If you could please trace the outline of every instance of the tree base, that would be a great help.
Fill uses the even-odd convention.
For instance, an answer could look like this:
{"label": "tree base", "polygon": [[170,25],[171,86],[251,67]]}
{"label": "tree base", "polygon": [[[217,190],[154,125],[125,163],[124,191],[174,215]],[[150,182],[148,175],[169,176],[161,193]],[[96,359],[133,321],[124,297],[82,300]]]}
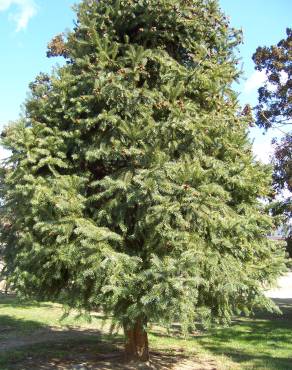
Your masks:
{"label": "tree base", "polygon": [[149,354],[149,350],[148,337],[147,333],[144,328],[143,321],[139,319],[135,323],[135,324],[129,327],[125,326],[124,327],[125,336],[126,340],[125,347],[125,357],[126,361],[131,361],[147,363],[148,362],[150,366],[149,359],[150,359]]}

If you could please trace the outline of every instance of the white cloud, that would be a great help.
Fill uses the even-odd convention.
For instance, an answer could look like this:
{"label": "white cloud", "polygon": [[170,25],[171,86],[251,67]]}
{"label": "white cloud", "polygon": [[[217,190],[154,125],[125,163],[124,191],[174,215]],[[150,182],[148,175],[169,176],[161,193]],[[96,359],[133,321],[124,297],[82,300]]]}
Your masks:
{"label": "white cloud", "polygon": [[287,82],[289,77],[287,73],[283,71],[281,71],[280,74],[280,82],[282,85],[286,83]]}
{"label": "white cloud", "polygon": [[253,144],[253,152],[257,160],[261,161],[263,163],[267,164],[271,162],[271,157],[274,151],[273,150],[272,144],[267,141],[268,142],[254,143]]}
{"label": "white cloud", "polygon": [[[264,85],[267,80],[267,78],[266,71],[262,70],[263,71],[257,71],[253,72],[249,78],[246,81],[244,85],[244,92],[246,93],[250,93],[256,90],[260,87]],[[282,71],[280,73],[280,82],[282,85],[286,83],[288,79],[288,76],[286,72]],[[270,83],[267,84],[269,90],[274,91],[276,90],[276,86]]]}
{"label": "white cloud", "polygon": [[9,157],[11,153],[11,152],[5,149],[1,146],[0,147],[0,161]]}
{"label": "white cloud", "polygon": [[16,13],[12,15],[12,19],[16,22],[16,30],[17,32],[26,28],[29,21],[37,12],[37,7],[34,0],[0,0],[0,12],[7,11],[12,5],[16,5],[19,9]]}
{"label": "white cloud", "polygon": [[246,93],[250,93],[255,90],[256,90],[261,86],[264,84],[267,79],[267,77],[265,71],[255,71],[246,81],[244,87],[244,92]]}

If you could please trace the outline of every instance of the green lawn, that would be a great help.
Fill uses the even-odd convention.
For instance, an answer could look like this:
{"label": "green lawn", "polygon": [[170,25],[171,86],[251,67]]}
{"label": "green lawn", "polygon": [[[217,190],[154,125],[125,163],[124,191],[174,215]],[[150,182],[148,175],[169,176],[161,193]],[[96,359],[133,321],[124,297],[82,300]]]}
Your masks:
{"label": "green lawn", "polygon": [[[59,304],[45,303],[22,302],[16,298],[0,296],[0,369],[38,369],[30,365],[40,362],[51,365],[53,369],[61,360],[63,366],[68,365],[68,370],[71,363],[89,360],[93,362],[98,360],[97,356],[107,355],[107,353],[118,354],[122,347],[122,335],[108,335],[109,323],[105,322],[101,315],[93,314],[91,323],[82,318],[76,318],[76,314],[72,314],[60,321],[63,314],[62,308]],[[150,334],[150,343],[152,351],[164,354],[190,356],[203,363],[211,363],[218,369],[267,369],[284,370],[292,369],[292,300],[278,301],[283,311],[283,316],[258,314],[256,318],[251,319],[241,318],[235,319],[231,327],[215,329],[208,332],[198,332],[192,337],[186,340],[177,336],[168,335],[162,328],[154,328]]]}
{"label": "green lawn", "polygon": [[[275,315],[259,314],[254,318],[250,319],[244,318],[239,318],[235,319],[230,327],[214,329],[206,333],[200,333],[194,338],[190,339],[185,342],[185,348],[190,351],[198,346],[205,351],[216,356],[221,355],[227,356],[232,362],[238,364],[240,369],[263,369],[292,370],[292,299],[290,300],[278,300],[278,303],[284,315]],[[178,339],[169,340],[169,343],[178,343]],[[166,342],[166,338],[162,338],[162,342]]]}

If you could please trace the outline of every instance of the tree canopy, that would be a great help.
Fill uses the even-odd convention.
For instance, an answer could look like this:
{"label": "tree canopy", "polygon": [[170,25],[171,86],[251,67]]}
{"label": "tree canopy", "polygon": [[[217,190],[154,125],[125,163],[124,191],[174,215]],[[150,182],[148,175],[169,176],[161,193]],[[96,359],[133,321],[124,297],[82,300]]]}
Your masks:
{"label": "tree canopy", "polygon": [[[292,256],[292,182],[292,132],[285,135],[280,141],[274,140],[275,146],[275,152],[273,158],[274,171],[273,176],[273,186],[275,190],[274,199],[277,194],[281,199],[276,201],[272,200],[272,212],[276,215],[283,215],[281,222],[283,227],[283,231],[286,238],[287,246],[287,250],[291,258]],[[283,191],[285,195],[283,198]]]}
{"label": "tree canopy", "polygon": [[[287,37],[279,41],[278,44],[268,47],[258,47],[253,57],[257,70],[266,72],[267,80],[264,85],[259,88],[259,104],[255,107],[257,118],[256,124],[265,129],[284,127],[288,129],[281,140],[273,140],[275,151],[272,162],[274,166],[273,179],[273,186],[275,190],[275,195],[281,195],[283,191],[288,191],[288,195],[292,190],[292,132],[288,130],[292,125],[292,29],[288,28],[286,31]],[[285,199],[276,202],[272,201],[273,213],[277,215],[283,215],[284,222],[287,236],[288,250],[291,257],[292,255],[292,232],[291,228],[292,206],[292,196],[285,196]]]}
{"label": "tree canopy", "polygon": [[63,56],[67,62],[49,75],[41,74],[31,84],[24,117],[7,127],[2,134],[3,145],[13,153],[1,168],[2,227],[1,237],[10,284],[23,294],[42,299],[62,299],[68,306],[84,310],[99,309],[125,328],[126,350],[130,357],[148,360],[147,325],[156,321],[167,325],[178,319],[186,333],[198,321],[228,323],[235,312],[251,313],[257,307],[273,308],[273,303],[263,295],[263,285],[272,282],[284,268],[284,251],[266,237],[273,226],[273,221],[258,198],[267,196],[271,189],[271,169],[254,160],[247,134],[249,117],[240,114],[236,95],[230,86],[239,76],[234,50],[241,40],[240,32],[232,28],[214,0],[84,0],[76,7],[77,21],[74,29],[69,33],[55,37],[49,45],[48,56]]}
{"label": "tree canopy", "polygon": [[258,47],[253,57],[257,70],[266,72],[267,78],[267,82],[258,90],[259,96],[259,103],[256,108],[257,116],[257,126],[267,129],[273,126],[292,124],[292,38],[292,29],[288,28],[286,29],[287,38],[280,40],[278,44],[268,47]]}

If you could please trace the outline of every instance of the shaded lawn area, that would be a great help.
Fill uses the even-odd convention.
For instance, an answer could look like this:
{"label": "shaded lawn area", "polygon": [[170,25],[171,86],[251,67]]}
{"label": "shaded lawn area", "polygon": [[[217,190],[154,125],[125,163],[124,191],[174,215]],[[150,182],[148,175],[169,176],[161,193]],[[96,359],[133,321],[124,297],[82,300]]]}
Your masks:
{"label": "shaded lawn area", "polygon": [[[121,334],[113,336],[108,334],[109,325],[100,314],[93,314],[91,322],[81,317],[77,318],[73,313],[61,320],[63,313],[61,305],[49,303],[23,302],[14,297],[0,296],[0,369],[73,369],[72,364],[86,364],[85,369],[133,369],[122,365],[122,356],[123,338]],[[172,335],[168,335],[162,328],[153,328],[149,336],[152,355],[156,368],[169,369],[176,363],[186,358],[193,358],[198,364],[197,369],[250,369],[285,370],[292,369],[292,300],[277,300],[283,312],[283,316],[275,315],[257,314],[254,319],[236,318],[231,327],[213,329],[207,332],[197,332],[192,337],[185,339]],[[195,369],[193,367],[183,369]]]}
{"label": "shaded lawn area", "polygon": [[216,354],[225,354],[234,361],[240,364],[243,369],[292,369],[292,298],[285,300],[276,300],[284,315],[258,313],[255,318],[251,319],[244,318],[236,320],[231,327],[222,329],[213,330],[208,334],[197,339],[200,344],[205,348]]}
{"label": "shaded lawn area", "polygon": [[231,326],[232,327],[215,329],[204,335],[197,337],[195,341],[201,345],[206,349],[217,355],[222,354],[226,355],[235,362],[239,364],[241,369],[276,369],[278,370],[283,369],[287,370],[292,368],[292,299],[281,300],[279,299],[275,300],[282,311],[283,315],[259,313],[253,318],[236,318]]}

